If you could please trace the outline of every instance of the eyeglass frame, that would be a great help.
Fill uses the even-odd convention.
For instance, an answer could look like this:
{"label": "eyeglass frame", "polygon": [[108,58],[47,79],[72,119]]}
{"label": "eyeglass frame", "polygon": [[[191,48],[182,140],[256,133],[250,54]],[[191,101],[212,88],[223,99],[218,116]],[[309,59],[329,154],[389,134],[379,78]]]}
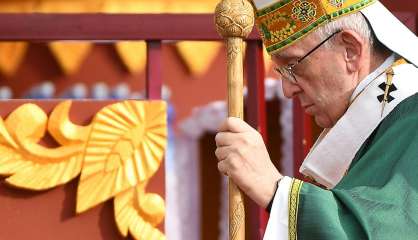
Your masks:
{"label": "eyeglass frame", "polygon": [[[329,36],[325,39],[303,56],[297,59],[296,62],[283,66],[275,67],[274,70],[278,73],[286,80],[294,84],[298,84],[297,83],[296,77],[293,71],[293,67],[294,68],[305,59],[314,52],[318,49],[329,40],[337,34],[341,32],[342,32],[342,30],[338,30]],[[287,73],[288,77],[284,77]]]}

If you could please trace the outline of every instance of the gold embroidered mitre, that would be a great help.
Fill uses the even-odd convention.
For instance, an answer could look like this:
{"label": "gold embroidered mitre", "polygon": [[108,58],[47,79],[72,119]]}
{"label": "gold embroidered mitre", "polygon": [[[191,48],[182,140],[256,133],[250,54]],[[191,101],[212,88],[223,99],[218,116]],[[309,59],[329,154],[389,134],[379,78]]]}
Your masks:
{"label": "gold embroidered mitre", "polygon": [[357,12],[363,8],[377,1],[378,0],[253,0],[256,10],[256,22],[268,53],[272,54],[294,43],[308,34],[320,26],[346,14]]}

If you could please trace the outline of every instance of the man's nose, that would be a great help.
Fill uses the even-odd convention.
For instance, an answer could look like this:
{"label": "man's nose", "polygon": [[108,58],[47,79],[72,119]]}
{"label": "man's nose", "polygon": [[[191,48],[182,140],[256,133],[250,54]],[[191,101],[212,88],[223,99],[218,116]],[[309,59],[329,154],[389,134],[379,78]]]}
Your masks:
{"label": "man's nose", "polygon": [[300,86],[298,84],[294,83],[291,82],[286,80],[282,80],[282,86],[283,92],[285,97],[290,99],[291,98],[295,97],[301,90]]}

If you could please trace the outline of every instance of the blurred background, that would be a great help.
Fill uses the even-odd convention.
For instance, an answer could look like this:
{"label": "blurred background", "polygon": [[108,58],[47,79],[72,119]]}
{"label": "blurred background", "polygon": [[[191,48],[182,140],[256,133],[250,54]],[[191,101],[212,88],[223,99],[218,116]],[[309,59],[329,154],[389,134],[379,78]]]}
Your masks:
{"label": "blurred background", "polygon": [[[108,44],[103,44],[83,42],[57,42],[46,44],[42,43],[10,42],[1,42],[0,47],[0,98],[141,98],[145,84],[146,46],[144,42],[120,42]],[[219,42],[165,42],[163,52],[163,75],[164,83],[171,94],[171,101],[176,110],[178,122],[190,115],[193,108],[218,100],[225,99],[226,94],[225,79],[225,56],[223,44]],[[212,13],[219,0],[201,0],[197,1],[183,0],[42,0],[1,0],[0,5],[0,12],[15,13],[27,13],[31,12],[46,13],[152,13]],[[418,12],[418,3],[414,0],[407,0],[393,1],[383,0],[382,2],[392,11]],[[271,63],[266,56],[266,71],[268,76],[274,76],[271,72]],[[205,89],[205,94],[201,94],[201,89]]]}

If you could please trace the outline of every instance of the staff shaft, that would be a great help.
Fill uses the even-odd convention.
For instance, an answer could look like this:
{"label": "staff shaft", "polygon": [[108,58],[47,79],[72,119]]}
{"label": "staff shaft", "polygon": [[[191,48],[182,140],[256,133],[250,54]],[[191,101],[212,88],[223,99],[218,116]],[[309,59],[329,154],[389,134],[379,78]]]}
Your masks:
{"label": "staff shaft", "polygon": [[[243,50],[243,42],[242,38],[236,37],[227,38],[227,70],[228,92],[228,115],[231,117],[243,118]],[[243,195],[236,185],[229,179],[229,240],[245,240],[245,215]]]}

